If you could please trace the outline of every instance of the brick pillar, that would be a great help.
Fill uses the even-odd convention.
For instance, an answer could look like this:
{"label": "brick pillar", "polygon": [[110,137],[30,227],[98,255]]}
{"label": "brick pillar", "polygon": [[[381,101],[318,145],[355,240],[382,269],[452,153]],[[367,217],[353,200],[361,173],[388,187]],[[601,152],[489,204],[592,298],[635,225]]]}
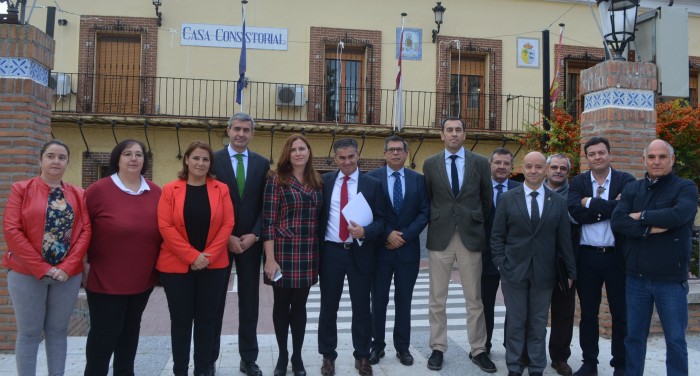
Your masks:
{"label": "brick pillar", "polygon": [[655,91],[657,87],[656,65],[649,63],[644,63],[608,60],[581,72],[581,86],[585,96],[583,112],[581,118],[581,150],[583,154],[583,144],[593,136],[604,136],[611,142],[612,167],[630,173],[640,179],[645,172],[642,160],[643,148],[656,137]]}
{"label": "brick pillar", "polygon": [[[4,211],[12,183],[35,176],[39,173],[38,154],[41,145],[50,139],[50,107],[52,92],[48,87],[49,70],[53,68],[54,50],[54,41],[37,28],[27,25],[0,24],[0,222],[4,217]],[[11,304],[7,287],[7,269],[0,267],[0,351],[14,350],[16,328],[14,314]],[[7,249],[4,234],[0,234],[0,255],[4,256]]]}
{"label": "brick pillar", "polygon": [[[643,177],[645,170],[642,157],[644,147],[656,137],[655,91],[657,87],[656,65],[649,63],[644,63],[607,60],[581,72],[581,86],[585,96],[583,112],[581,116],[581,153],[583,157],[583,146],[592,136],[604,136],[610,141],[613,167],[631,174],[638,178]],[[612,337],[612,321],[608,306],[606,290],[603,290],[599,319],[599,334],[607,339]],[[582,171],[587,168],[586,163],[581,163]]]}

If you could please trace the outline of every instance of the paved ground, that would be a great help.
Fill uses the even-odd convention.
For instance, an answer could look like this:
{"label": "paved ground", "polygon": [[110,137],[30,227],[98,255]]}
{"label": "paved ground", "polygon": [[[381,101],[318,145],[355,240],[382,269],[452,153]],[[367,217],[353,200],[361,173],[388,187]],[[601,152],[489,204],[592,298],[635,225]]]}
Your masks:
{"label": "paved ground", "polygon": [[[455,273],[448,300],[449,328],[449,349],[445,356],[444,368],[439,372],[431,371],[426,368],[427,358],[430,352],[428,345],[429,330],[427,318],[427,293],[428,277],[425,262],[417,282],[412,310],[413,329],[411,351],[415,358],[415,364],[410,367],[402,366],[395,357],[390,334],[387,334],[387,355],[374,370],[375,375],[400,375],[408,372],[414,375],[486,375],[468,360],[468,352],[464,305],[458,278]],[[167,305],[162,289],[157,288],[152,296],[143,319],[142,335],[137,358],[137,375],[171,375],[172,366]],[[222,341],[223,353],[217,365],[217,375],[242,375],[237,368],[240,360],[237,350],[236,321],[236,285],[231,284]],[[261,309],[259,329],[260,356],[257,361],[265,375],[271,375],[277,358],[277,349],[271,322],[272,293],[270,287],[261,285]],[[339,316],[339,355],[336,371],[339,376],[357,374],[353,365],[350,325],[350,306],[346,288]],[[319,297],[318,287],[312,290],[308,303],[309,319],[303,357],[309,376],[320,375],[321,356],[317,353],[316,340]],[[646,364],[646,375],[665,375],[665,345],[662,337],[650,338]],[[81,375],[84,368],[85,337],[69,337],[67,368],[67,375]],[[504,358],[505,349],[498,345],[502,343],[502,327],[505,310],[499,295],[492,359],[496,364],[500,374],[507,374]],[[700,337],[694,336],[689,338],[690,375],[700,375]],[[600,375],[612,375],[612,370],[608,365],[610,349],[610,340],[601,339],[600,348],[601,356]],[[0,354],[0,376],[16,374],[13,354]],[[581,355],[578,346],[578,329],[575,328],[570,364],[575,369],[580,366]],[[38,374],[46,374],[43,344],[39,352],[39,365]],[[544,375],[555,375],[554,369],[548,368]],[[388,320],[390,326],[394,315],[390,311]]]}

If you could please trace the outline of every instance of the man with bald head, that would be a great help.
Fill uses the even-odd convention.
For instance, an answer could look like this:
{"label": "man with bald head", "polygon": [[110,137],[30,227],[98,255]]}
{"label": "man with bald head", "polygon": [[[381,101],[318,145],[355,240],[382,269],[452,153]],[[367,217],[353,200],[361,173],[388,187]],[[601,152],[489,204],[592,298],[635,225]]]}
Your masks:
{"label": "man with bald head", "polygon": [[530,361],[528,367],[529,375],[542,375],[547,364],[546,353],[546,328],[551,297],[556,281],[556,258],[559,253],[563,258],[570,276],[575,279],[576,271],[570,237],[570,229],[566,199],[546,188],[543,183],[547,173],[546,157],[540,152],[530,152],[523,159],[522,168],[525,178],[523,185],[502,194],[496,210],[491,237],[493,260],[501,275],[501,284],[507,312],[517,313],[508,315],[508,324],[505,329],[506,347],[506,362],[510,376],[522,375],[524,368],[519,361],[526,344]]}
{"label": "man with bald head", "polygon": [[668,375],[689,375],[688,357],[685,333],[688,322],[688,270],[690,254],[692,250],[691,235],[698,204],[698,190],[694,182],[676,176],[672,170],[675,161],[674,148],[664,140],[654,140],[644,150],[643,157],[647,173],[643,178],[627,185],[612,215],[611,224],[613,230],[625,235],[624,252],[627,269],[626,283],[627,335],[624,341],[626,353],[626,375],[643,375],[647,340],[653,310],[655,306],[663,328],[667,351],[666,367]]}

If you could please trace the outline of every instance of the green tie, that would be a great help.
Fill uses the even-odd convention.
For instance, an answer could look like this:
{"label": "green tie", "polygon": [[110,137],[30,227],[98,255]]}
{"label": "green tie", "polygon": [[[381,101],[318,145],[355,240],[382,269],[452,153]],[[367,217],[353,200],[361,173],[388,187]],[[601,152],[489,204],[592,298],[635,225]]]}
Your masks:
{"label": "green tie", "polygon": [[244,154],[235,154],[234,156],[237,160],[236,178],[239,194],[242,198],[245,184],[245,170],[243,162]]}

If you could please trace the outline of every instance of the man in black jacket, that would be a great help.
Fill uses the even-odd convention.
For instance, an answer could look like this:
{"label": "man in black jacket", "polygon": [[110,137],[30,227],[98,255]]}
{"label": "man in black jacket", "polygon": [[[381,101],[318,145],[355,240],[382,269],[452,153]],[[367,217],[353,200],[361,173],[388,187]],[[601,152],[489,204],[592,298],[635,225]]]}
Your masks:
{"label": "man in black jacket", "polygon": [[580,241],[574,244],[578,249],[576,261],[577,265],[577,289],[581,310],[581,318],[579,326],[579,336],[583,359],[583,365],[573,376],[590,376],[597,375],[599,330],[598,319],[602,295],[602,286],[605,285],[612,321],[611,366],[615,368],[615,376],[624,374],[625,364],[625,355],[624,340],[626,333],[625,292],[624,262],[621,247],[622,239],[610,229],[610,218],[615,207],[618,203],[620,194],[626,185],[635,180],[630,174],[610,168],[611,158],[609,141],[602,137],[593,137],[583,145],[584,152],[590,171],[579,174],[571,180],[568,196],[569,214],[580,225]]}
{"label": "man in black jacket", "polygon": [[688,357],[685,336],[688,320],[688,266],[692,247],[691,236],[693,223],[698,207],[698,188],[692,181],[678,177],[671,172],[675,160],[674,151],[671,145],[661,140],[653,140],[644,151],[644,160],[647,173],[645,177],[627,186],[619,203],[613,213],[612,229],[625,235],[624,253],[627,267],[626,291],[628,335],[625,340],[627,359],[627,375],[643,375],[647,340],[652,313],[655,305],[662,324],[667,347],[667,375],[688,375]]}

